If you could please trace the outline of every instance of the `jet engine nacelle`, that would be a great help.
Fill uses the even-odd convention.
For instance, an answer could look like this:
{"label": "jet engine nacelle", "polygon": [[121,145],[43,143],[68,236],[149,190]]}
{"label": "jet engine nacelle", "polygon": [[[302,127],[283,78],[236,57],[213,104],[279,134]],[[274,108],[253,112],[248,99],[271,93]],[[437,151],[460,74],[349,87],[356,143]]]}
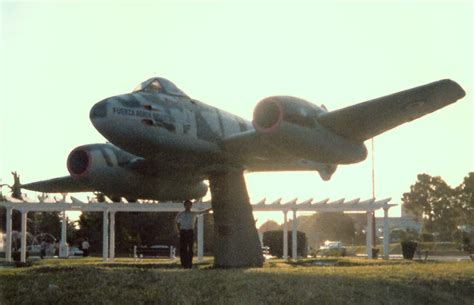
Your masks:
{"label": "jet engine nacelle", "polygon": [[261,134],[263,140],[269,141],[275,148],[283,153],[290,152],[297,157],[317,162],[348,164],[358,162],[364,160],[367,155],[367,150],[364,144],[355,142],[344,138],[327,129],[318,122],[318,116],[327,111],[307,101],[295,97],[285,96],[273,96],[264,99],[257,104],[254,111],[253,124],[257,132]]}
{"label": "jet engine nacelle", "polygon": [[69,155],[67,159],[67,168],[72,177],[81,177],[86,176],[91,177],[95,177],[99,179],[107,178],[112,174],[116,174],[122,171],[126,172],[124,166],[138,157],[121,150],[110,144],[92,144],[90,145],[85,145],[75,148]]}
{"label": "jet engine nacelle", "polygon": [[200,181],[186,181],[185,177],[171,177],[150,176],[134,169],[134,162],[140,162],[141,158],[120,149],[110,144],[93,144],[76,147],[70,154],[67,159],[67,167],[71,176],[88,184],[92,190],[103,192],[109,196],[146,199],[171,200],[179,200],[201,198],[207,193],[208,186]]}

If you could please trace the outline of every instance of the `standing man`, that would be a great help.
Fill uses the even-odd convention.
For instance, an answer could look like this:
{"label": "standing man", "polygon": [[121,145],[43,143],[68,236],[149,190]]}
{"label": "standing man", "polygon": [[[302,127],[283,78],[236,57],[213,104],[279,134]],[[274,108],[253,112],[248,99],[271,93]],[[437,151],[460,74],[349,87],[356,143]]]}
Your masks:
{"label": "standing man", "polygon": [[88,240],[87,236],[82,243],[81,246],[83,253],[83,257],[88,257],[89,255],[89,251],[90,245],[88,241]]}
{"label": "standing man", "polygon": [[199,213],[195,212],[191,212],[192,202],[189,200],[184,201],[184,206],[185,210],[177,214],[176,219],[176,223],[180,238],[180,259],[182,267],[188,269],[192,268],[193,251],[194,235],[194,228],[197,216],[201,213],[206,212],[211,209],[205,210]]}

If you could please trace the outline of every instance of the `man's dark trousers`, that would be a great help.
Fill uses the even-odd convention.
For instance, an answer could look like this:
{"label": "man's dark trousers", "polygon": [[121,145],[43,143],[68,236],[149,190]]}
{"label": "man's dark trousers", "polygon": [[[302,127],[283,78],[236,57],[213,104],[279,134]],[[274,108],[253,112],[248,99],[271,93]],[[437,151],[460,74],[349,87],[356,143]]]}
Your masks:
{"label": "man's dark trousers", "polygon": [[193,251],[193,247],[194,237],[193,230],[180,230],[180,255],[181,265],[185,268],[192,268]]}

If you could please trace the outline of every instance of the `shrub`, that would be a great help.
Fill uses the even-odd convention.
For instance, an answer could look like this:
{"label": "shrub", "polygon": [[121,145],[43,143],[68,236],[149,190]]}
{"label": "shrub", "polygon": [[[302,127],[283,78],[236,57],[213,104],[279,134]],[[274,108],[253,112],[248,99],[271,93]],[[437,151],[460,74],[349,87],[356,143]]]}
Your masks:
{"label": "shrub", "polygon": [[[276,256],[281,258],[283,255],[283,231],[268,231],[263,233],[263,242],[264,246],[268,246],[270,249],[269,251],[271,255]],[[307,257],[307,243],[306,234],[303,232],[297,231],[297,255],[303,257]],[[292,233],[290,230],[288,233],[288,254],[291,255],[292,251]]]}
{"label": "shrub", "polygon": [[418,244],[417,242],[408,240],[409,241],[402,241],[401,244],[403,258],[406,259],[412,260],[414,256]]}

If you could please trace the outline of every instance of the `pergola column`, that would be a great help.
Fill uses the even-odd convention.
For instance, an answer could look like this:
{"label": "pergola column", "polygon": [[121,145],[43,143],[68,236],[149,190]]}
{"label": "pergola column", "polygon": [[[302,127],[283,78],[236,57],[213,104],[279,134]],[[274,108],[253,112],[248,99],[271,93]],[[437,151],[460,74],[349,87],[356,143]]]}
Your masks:
{"label": "pergola column", "polygon": [[202,262],[203,261],[204,247],[204,231],[203,233],[204,227],[204,215],[200,214],[202,215],[198,215],[197,220],[197,250],[198,262]]}
{"label": "pergola column", "polygon": [[390,235],[390,231],[388,219],[388,207],[385,207],[383,208],[384,212],[383,232],[383,243],[384,259],[389,259],[389,251]]}
{"label": "pergola column", "polygon": [[372,231],[373,223],[373,212],[367,212],[367,218],[366,237],[366,250],[368,258],[371,259],[373,258],[372,247],[373,249],[373,229]]}
{"label": "pergola column", "polygon": [[293,213],[292,232],[292,258],[293,260],[297,260],[297,230],[298,226],[297,217],[297,210],[295,209],[293,209]]}
{"label": "pergola column", "polygon": [[7,206],[6,211],[6,243],[5,248],[6,246],[5,253],[5,259],[8,263],[12,261],[12,214],[13,208]]}
{"label": "pergola column", "polygon": [[59,251],[59,257],[62,258],[67,258],[68,256],[68,248],[66,238],[67,240],[67,218],[66,211],[62,211],[61,228],[61,237]]}
{"label": "pergola column", "polygon": [[287,260],[288,258],[288,226],[287,215],[288,211],[283,211],[284,215],[283,238],[283,259]]}
{"label": "pergola column", "polygon": [[104,210],[103,213],[103,239],[102,244],[103,242],[103,247],[102,251],[103,261],[106,262],[108,261],[108,254],[109,234],[109,229],[108,225],[109,219],[109,212],[108,210]]}
{"label": "pergola column", "polygon": [[21,262],[26,262],[26,258],[27,238],[27,216],[28,212],[22,210],[21,213]]}
{"label": "pergola column", "polygon": [[113,261],[115,257],[115,214],[116,212],[115,211],[111,211],[110,214],[110,240],[109,259]]}

